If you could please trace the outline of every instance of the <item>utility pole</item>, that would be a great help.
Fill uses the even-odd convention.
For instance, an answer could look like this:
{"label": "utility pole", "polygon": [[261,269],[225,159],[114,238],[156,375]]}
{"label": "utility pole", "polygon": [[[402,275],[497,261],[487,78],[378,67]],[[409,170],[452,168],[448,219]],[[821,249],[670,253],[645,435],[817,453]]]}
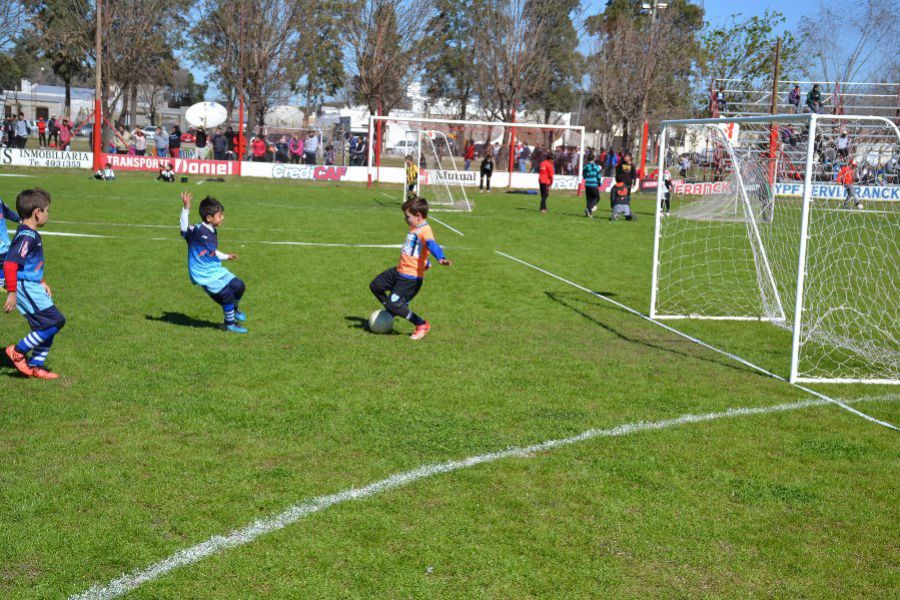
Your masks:
{"label": "utility pole", "polygon": [[101,155],[102,145],[102,119],[103,121],[101,94],[102,92],[101,80],[102,58],[102,39],[101,35],[102,17],[102,0],[96,0],[95,49],[96,64],[95,67],[95,91],[94,122],[93,145],[93,169],[97,171],[103,168],[103,160]]}
{"label": "utility pole", "polygon": [[[657,0],[642,3],[642,9],[649,12],[650,18],[650,34],[649,51],[645,61],[644,78],[644,84],[646,88],[642,97],[641,104],[641,120],[642,124],[641,147],[641,154],[639,174],[642,177],[645,171],[646,161],[646,153],[649,134],[649,125],[647,120],[647,116],[650,88],[650,78],[652,74],[652,69],[655,59],[655,49],[656,21],[658,11],[667,8],[668,3]],[[627,147],[622,151],[628,151]]]}

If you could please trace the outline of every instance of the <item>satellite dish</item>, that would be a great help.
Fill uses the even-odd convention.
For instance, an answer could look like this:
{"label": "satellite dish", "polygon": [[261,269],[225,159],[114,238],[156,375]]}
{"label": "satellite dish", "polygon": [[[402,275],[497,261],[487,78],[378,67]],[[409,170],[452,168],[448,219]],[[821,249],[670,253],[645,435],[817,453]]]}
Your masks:
{"label": "satellite dish", "polygon": [[196,127],[203,127],[207,129],[219,126],[227,120],[227,111],[224,106],[214,102],[202,102],[190,106],[186,112],[185,118],[190,125]]}

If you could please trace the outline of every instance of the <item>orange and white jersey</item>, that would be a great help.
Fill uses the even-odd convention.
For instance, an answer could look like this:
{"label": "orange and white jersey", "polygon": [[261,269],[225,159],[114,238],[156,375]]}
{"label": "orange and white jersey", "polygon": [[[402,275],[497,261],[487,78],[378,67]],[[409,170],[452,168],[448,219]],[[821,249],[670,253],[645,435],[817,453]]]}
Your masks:
{"label": "orange and white jersey", "polygon": [[439,259],[443,258],[443,254],[436,241],[430,225],[425,222],[420,225],[411,229],[407,235],[401,251],[400,259],[397,270],[400,275],[409,278],[423,278],[428,264],[429,250]]}

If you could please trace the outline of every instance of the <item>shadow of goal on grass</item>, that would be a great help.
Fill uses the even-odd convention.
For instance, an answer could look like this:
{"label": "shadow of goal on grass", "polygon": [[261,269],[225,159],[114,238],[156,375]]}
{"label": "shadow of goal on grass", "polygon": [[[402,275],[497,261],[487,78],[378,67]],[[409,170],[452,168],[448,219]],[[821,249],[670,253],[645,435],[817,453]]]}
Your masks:
{"label": "shadow of goal on grass", "polygon": [[[611,308],[610,306],[604,305],[581,298],[571,301],[564,298],[561,294],[545,291],[545,295],[551,300],[571,310],[580,316],[626,342],[641,345],[648,348],[695,360],[706,362],[738,371],[744,373],[752,373],[761,376],[759,372],[734,363],[729,360],[721,360],[692,353],[685,352],[660,344],[628,335],[608,324],[588,314],[573,304],[574,301],[596,307]],[[610,296],[615,295],[598,291],[601,295]],[[680,338],[672,341],[681,341]]]}
{"label": "shadow of goal on grass", "polygon": [[183,313],[178,312],[164,311],[160,316],[149,315],[145,315],[146,320],[161,322],[184,327],[222,329],[222,324],[217,322],[207,321],[196,319]]}

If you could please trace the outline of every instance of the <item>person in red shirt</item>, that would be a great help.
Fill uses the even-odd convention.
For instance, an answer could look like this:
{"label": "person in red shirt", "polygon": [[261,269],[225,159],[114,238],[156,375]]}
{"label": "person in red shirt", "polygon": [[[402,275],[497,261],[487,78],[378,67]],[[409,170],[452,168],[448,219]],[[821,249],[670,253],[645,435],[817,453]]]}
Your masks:
{"label": "person in red shirt", "polygon": [[47,147],[47,136],[46,138],[47,125],[43,118],[39,118],[37,121],[37,125],[39,136],[39,147]]}
{"label": "person in red shirt", "polygon": [[545,155],[543,160],[540,165],[539,170],[539,183],[541,199],[540,208],[541,213],[547,213],[547,201],[553,181],[554,173],[554,164],[552,158],[552,153],[548,151]]}
{"label": "person in red shirt", "polygon": [[265,162],[265,155],[267,148],[266,142],[262,136],[256,136],[251,143],[251,148],[253,155],[253,162]]}
{"label": "person in red shirt", "polygon": [[468,171],[472,162],[474,161],[475,157],[475,146],[473,140],[470,139],[466,141],[464,152],[464,170]]}
{"label": "person in red shirt", "polygon": [[855,162],[852,161],[841,168],[837,177],[837,182],[845,187],[846,196],[841,208],[849,208],[855,204],[856,208],[863,209],[863,204],[856,199],[855,192],[853,187]]}

